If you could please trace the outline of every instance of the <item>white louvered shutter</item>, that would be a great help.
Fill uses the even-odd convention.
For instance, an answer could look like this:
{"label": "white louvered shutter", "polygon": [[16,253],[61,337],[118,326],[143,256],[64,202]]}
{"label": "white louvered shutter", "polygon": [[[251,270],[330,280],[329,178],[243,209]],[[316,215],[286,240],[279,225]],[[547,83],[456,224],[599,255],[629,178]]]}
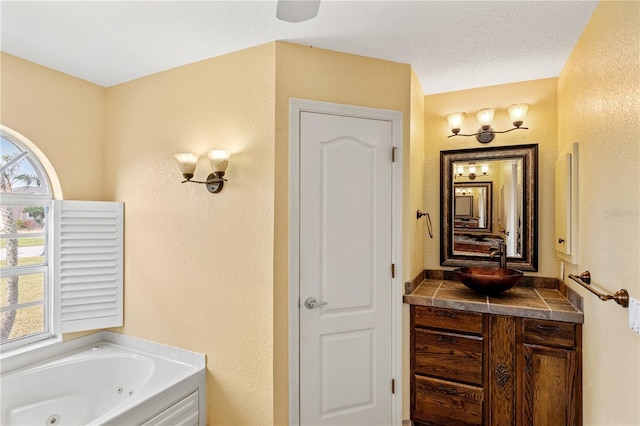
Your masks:
{"label": "white louvered shutter", "polygon": [[123,203],[53,200],[53,282],[54,313],[53,324],[54,334],[119,326],[123,325]]}

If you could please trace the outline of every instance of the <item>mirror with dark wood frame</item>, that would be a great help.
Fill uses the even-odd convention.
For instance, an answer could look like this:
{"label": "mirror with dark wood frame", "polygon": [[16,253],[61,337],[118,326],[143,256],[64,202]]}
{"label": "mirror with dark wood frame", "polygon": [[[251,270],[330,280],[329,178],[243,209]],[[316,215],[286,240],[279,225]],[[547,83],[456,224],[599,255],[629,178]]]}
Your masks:
{"label": "mirror with dark wood frame", "polygon": [[537,199],[538,177],[538,144],[458,150],[441,151],[441,264],[447,266],[479,266],[498,265],[498,259],[493,256],[502,239],[507,249],[507,267],[531,271],[537,271]]}
{"label": "mirror with dark wood frame", "polygon": [[459,231],[463,230],[475,234],[491,234],[493,225],[492,216],[492,182],[462,182],[458,183],[454,183],[454,230]]}

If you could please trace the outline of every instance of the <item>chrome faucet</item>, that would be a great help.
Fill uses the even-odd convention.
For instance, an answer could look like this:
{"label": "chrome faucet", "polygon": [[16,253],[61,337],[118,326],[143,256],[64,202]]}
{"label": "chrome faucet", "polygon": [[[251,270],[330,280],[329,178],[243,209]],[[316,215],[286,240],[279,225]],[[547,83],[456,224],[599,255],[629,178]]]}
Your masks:
{"label": "chrome faucet", "polygon": [[490,258],[494,258],[498,256],[500,256],[499,261],[500,267],[504,269],[506,269],[507,258],[506,251],[507,253],[506,245],[503,239],[499,239],[498,242],[498,249],[493,248],[490,250],[491,254],[490,253]]}

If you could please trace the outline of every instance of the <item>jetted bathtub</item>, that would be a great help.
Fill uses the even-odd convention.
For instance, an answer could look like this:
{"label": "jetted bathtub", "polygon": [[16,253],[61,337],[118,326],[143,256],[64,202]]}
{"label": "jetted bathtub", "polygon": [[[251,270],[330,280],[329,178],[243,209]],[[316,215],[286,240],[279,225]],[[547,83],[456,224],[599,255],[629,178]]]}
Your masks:
{"label": "jetted bathtub", "polygon": [[103,340],[61,355],[4,373],[1,377],[1,409],[0,424],[5,425],[149,425],[160,424],[183,425],[206,425],[204,356],[120,335],[117,340],[130,340],[136,345],[153,351],[146,351]]}

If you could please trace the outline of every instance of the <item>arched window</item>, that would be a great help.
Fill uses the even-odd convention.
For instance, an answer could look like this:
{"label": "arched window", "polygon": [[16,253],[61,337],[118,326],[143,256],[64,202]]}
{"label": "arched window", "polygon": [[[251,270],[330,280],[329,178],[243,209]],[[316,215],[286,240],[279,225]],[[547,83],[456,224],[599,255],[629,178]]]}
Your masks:
{"label": "arched window", "polygon": [[0,232],[0,289],[1,303],[0,336],[3,349],[50,337],[50,302],[48,237],[49,213],[52,196],[48,177],[37,157],[15,136],[2,129],[0,133],[0,211],[1,215]]}
{"label": "arched window", "polygon": [[3,352],[67,332],[121,326],[123,318],[123,203],[53,200],[61,195],[61,189],[53,168],[35,146],[22,135],[0,126],[0,338],[0,348]]}

